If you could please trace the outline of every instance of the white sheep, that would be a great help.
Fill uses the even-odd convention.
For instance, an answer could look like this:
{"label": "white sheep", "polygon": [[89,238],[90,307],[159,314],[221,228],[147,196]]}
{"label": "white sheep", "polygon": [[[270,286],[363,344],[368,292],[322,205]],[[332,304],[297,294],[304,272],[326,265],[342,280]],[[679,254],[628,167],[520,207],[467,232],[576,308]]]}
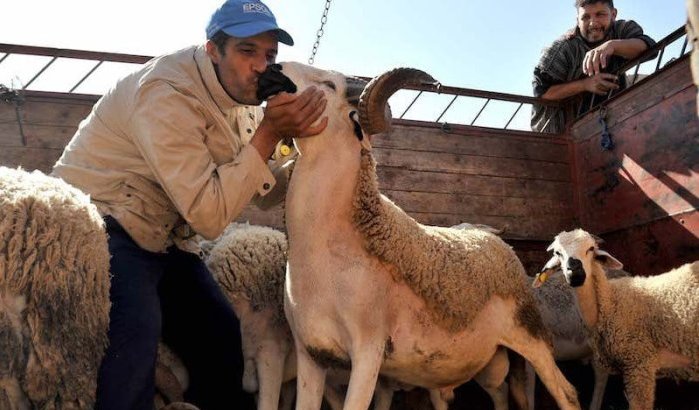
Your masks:
{"label": "white sheep", "polygon": [[[574,291],[565,281],[563,275],[553,274],[547,282],[547,286],[539,287],[533,290],[544,323],[551,333],[552,337],[554,357],[557,361],[563,361],[578,360],[591,363],[594,374],[594,387],[589,410],[600,410],[609,374],[603,367],[592,359],[592,353],[591,341],[578,307],[574,300]],[[530,409],[535,409],[534,395],[535,385],[535,377],[532,368],[527,365],[527,393]],[[627,272],[620,270],[607,270],[607,276],[613,278],[629,276]],[[532,282],[529,278],[528,283],[537,285],[536,281]]]}
{"label": "white sheep", "polygon": [[[688,264],[666,273],[651,277],[632,277],[608,279],[604,269],[621,269],[622,264],[610,254],[600,249],[598,240],[582,229],[572,231],[559,233],[547,250],[555,253],[545,266],[541,274],[544,278],[559,269],[563,271],[567,283],[575,289],[576,300],[588,329],[591,333],[595,359],[611,373],[620,373],[623,377],[626,395],[632,409],[653,409],[656,376],[660,375],[695,381],[699,380],[699,262]],[[543,282],[540,275],[537,282]]]}
{"label": "white sheep", "polygon": [[[231,302],[241,323],[244,361],[244,375],[243,380],[245,391],[258,394],[258,410],[276,409],[279,401],[285,406],[291,406],[295,393],[294,386],[286,383],[296,378],[296,359],[291,332],[283,312],[283,299],[287,244],[285,235],[275,229],[253,225],[232,223],[217,241],[206,241],[201,244],[206,256],[207,265]],[[344,397],[339,387],[348,382],[348,372],[335,370],[330,376],[332,380],[328,383],[324,396],[331,408],[341,410]],[[394,390],[409,388],[384,380],[375,397],[375,410],[389,410]],[[432,400],[437,410],[446,409],[446,404],[437,396],[433,396]]]}
{"label": "white sheep", "polygon": [[258,410],[278,409],[282,383],[295,378],[295,360],[290,330],[283,313],[283,294],[287,244],[285,234],[271,228],[252,225],[232,224],[215,244],[202,246],[205,250],[210,248],[206,262],[213,275],[230,301],[240,321],[244,362],[243,387],[248,392],[258,392]]}
{"label": "white sheep", "polygon": [[374,162],[367,136],[385,131],[385,103],[395,90],[409,83],[435,80],[418,70],[398,69],[374,79],[365,89],[358,107],[354,105],[363,86],[339,73],[325,71],[295,63],[283,63],[283,72],[302,90],[314,85],[326,92],[328,125],[320,135],[295,140],[299,153],[286,198],[286,222],[290,245],[284,307],[294,336],[298,360],[297,409],[320,409],[326,368],[351,368],[351,375],[344,408],[350,410],[367,409],[379,373],[404,383],[448,391],[479,374],[488,374],[491,380],[504,380],[509,368],[505,348],[518,352],[531,363],[562,409],[579,408],[576,392],[556,367],[547,333],[532,295],[523,283],[524,268],[509,245],[496,236],[482,230],[459,230],[421,225],[378,192]]}
{"label": "white sheep", "polygon": [[88,196],[59,179],[47,176],[37,170],[31,173],[22,170],[0,167],[0,408],[16,410],[35,408],[66,409],[93,409],[98,368],[106,346],[109,315],[109,256],[104,222]]}

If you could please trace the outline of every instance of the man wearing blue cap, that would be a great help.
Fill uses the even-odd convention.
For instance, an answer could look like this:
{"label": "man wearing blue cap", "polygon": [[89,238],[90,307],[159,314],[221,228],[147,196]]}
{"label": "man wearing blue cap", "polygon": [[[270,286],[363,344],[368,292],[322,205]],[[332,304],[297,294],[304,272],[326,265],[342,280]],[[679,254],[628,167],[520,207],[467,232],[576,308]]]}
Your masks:
{"label": "man wearing blue cap", "polygon": [[264,207],[280,202],[285,193],[286,169],[270,159],[281,138],[312,136],[324,130],[328,118],[320,118],[326,102],[321,91],[312,88],[298,95],[283,93],[269,99],[263,116],[257,91],[260,74],[276,59],[278,41],[292,46],[292,36],[278,27],[273,13],[260,1],[229,0],[213,13],[207,28],[205,45],[191,47],[150,60],[143,68],[119,81],[96,105],[80,127],[54,167],[53,174],[88,193],[106,220],[111,256],[111,300],[109,344],[99,372],[96,403],[97,409],[153,409],[155,362],[159,338],[175,350],[189,371],[190,383],[184,399],[204,409],[253,408],[250,398],[242,392],[242,357],[239,323],[231,308],[202,261],[197,236],[216,239],[251,200]]}

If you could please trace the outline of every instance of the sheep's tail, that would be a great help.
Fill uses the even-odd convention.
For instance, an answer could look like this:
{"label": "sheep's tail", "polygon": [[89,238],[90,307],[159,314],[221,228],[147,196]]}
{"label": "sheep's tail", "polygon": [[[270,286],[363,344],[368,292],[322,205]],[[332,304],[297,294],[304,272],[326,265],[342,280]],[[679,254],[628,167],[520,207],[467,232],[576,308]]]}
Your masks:
{"label": "sheep's tail", "polygon": [[508,356],[510,364],[510,369],[508,375],[508,381],[510,397],[516,408],[522,410],[528,410],[529,406],[526,389],[526,360],[516,352],[508,349]]}

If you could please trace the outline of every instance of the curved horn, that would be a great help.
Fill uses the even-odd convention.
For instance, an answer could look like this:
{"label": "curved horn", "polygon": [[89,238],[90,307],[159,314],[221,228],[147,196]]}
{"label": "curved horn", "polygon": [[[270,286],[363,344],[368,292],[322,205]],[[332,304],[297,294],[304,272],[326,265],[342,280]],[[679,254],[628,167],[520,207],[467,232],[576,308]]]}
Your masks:
{"label": "curved horn", "polygon": [[358,107],[359,119],[361,126],[366,133],[371,135],[383,132],[387,130],[389,125],[390,115],[387,121],[385,113],[388,99],[398,90],[406,86],[417,86],[426,84],[438,84],[438,82],[431,76],[423,71],[411,68],[396,68],[381,75],[371,80],[362,93],[360,98]]}

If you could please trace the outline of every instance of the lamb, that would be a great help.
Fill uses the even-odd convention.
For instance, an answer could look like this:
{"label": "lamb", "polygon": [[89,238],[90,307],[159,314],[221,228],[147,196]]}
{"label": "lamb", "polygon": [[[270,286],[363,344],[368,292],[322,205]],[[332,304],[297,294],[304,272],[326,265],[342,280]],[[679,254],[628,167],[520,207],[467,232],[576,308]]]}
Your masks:
{"label": "lamb", "polygon": [[548,335],[533,298],[523,282],[524,268],[510,247],[497,236],[479,229],[461,230],[421,225],[378,192],[375,166],[367,136],[386,131],[386,102],[392,93],[406,84],[435,81],[428,75],[415,69],[396,69],[373,80],[358,98],[365,85],[334,72],[325,71],[295,63],[282,63],[282,71],[301,91],[313,84],[326,92],[328,125],[320,135],[294,140],[299,153],[286,197],[286,222],[290,245],[285,290],[285,310],[294,338],[298,360],[297,409],[319,409],[327,368],[352,368],[344,409],[367,409],[379,374],[408,384],[447,391],[478,375],[503,382],[508,369],[507,348],[529,360],[562,409],[579,408],[577,394],[555,365]]}
{"label": "lamb", "polygon": [[[574,291],[565,283],[564,276],[555,274],[547,282],[547,286],[534,289],[534,294],[545,325],[551,331],[555,361],[577,360],[588,361],[592,360],[592,353],[591,343],[579,309],[574,300]],[[589,410],[600,410],[609,373],[601,366],[593,360],[591,362],[594,372],[595,382]],[[527,366],[527,393],[530,409],[535,409],[534,400],[535,378],[532,368]],[[607,276],[612,278],[629,276],[627,272],[620,270],[607,270]],[[528,284],[532,284],[530,279]]]}
{"label": "lamb", "polygon": [[[245,362],[243,383],[245,390],[252,393],[258,392],[258,410],[276,409],[281,398],[282,405],[291,405],[295,393],[294,386],[287,383],[296,377],[296,359],[292,336],[283,311],[283,299],[287,244],[286,237],[283,233],[271,228],[253,225],[232,223],[218,240],[202,242],[202,248],[206,255],[207,265],[231,302],[240,320]],[[347,382],[348,376],[345,371],[332,373],[332,382],[326,386],[325,397],[332,409],[341,409],[343,397],[338,387]],[[375,399],[375,409],[389,410],[392,399],[393,391],[403,387],[384,380],[382,388],[378,389]],[[446,409],[446,403],[433,394],[433,401],[436,409]]]}
{"label": "lamb", "polygon": [[[671,376],[682,380],[699,381],[699,261],[690,263],[666,273],[652,277],[633,277],[608,279],[604,269],[621,269],[622,265],[616,258],[599,248],[600,241],[582,229],[558,234],[547,250],[555,252],[553,256],[545,265],[541,274],[544,278],[558,269],[562,270],[567,283],[575,289],[575,297],[586,325],[591,334],[595,359],[609,372],[622,374],[625,391],[631,409],[653,409],[654,395],[656,376]],[[539,275],[537,284],[544,282]]]}
{"label": "lamb", "polygon": [[98,368],[106,347],[109,316],[109,255],[104,222],[88,196],[59,179],[47,176],[38,171],[30,173],[23,170],[0,167],[0,408],[14,410],[36,408],[59,409],[93,409]]}
{"label": "lamb", "polygon": [[240,320],[244,361],[243,388],[249,392],[259,392],[258,410],[278,409],[282,382],[295,378],[294,357],[294,351],[290,333],[282,308],[287,245],[286,237],[283,233],[271,228],[251,225],[232,224],[216,243],[202,247],[210,250],[206,260],[207,265],[227,296]]}

